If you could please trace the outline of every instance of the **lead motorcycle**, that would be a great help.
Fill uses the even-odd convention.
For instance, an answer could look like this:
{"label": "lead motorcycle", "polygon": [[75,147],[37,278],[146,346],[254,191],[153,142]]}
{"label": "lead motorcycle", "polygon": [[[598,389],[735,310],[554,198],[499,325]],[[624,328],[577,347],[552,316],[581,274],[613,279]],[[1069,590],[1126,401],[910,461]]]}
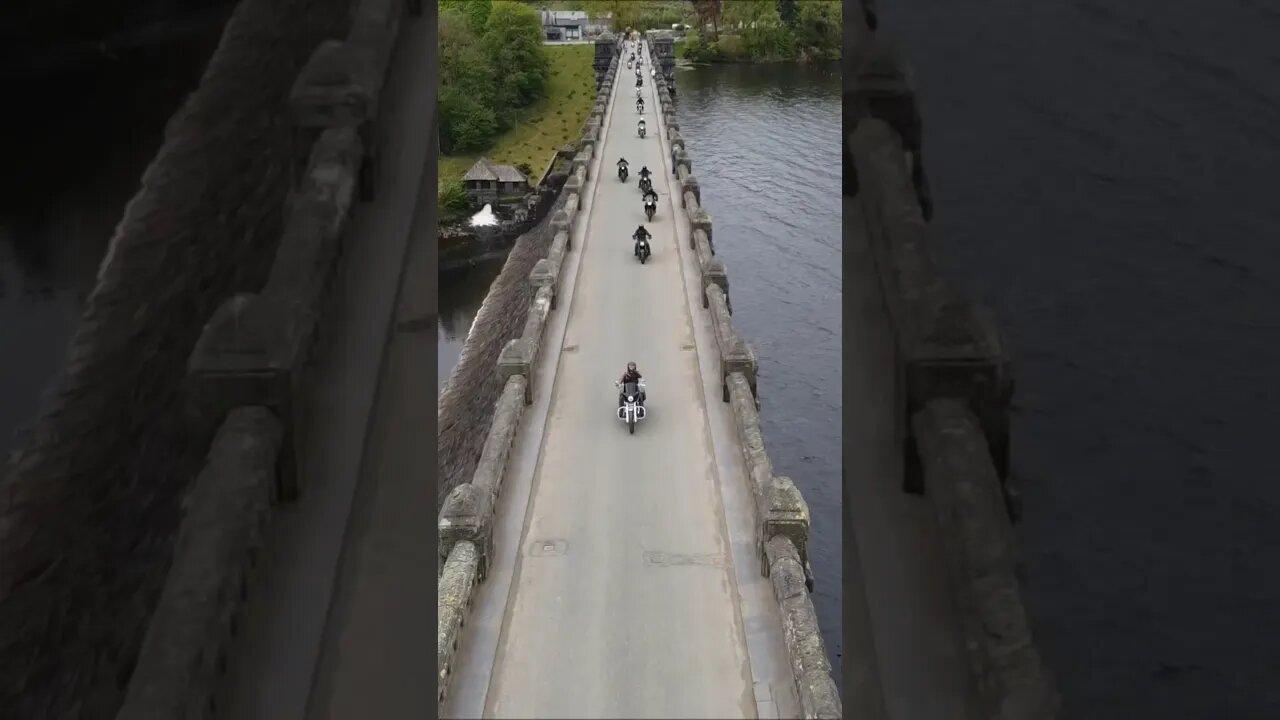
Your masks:
{"label": "lead motorcycle", "polygon": [[642,265],[646,263],[651,254],[651,247],[647,239],[643,238],[636,238],[633,254],[640,259]]}
{"label": "lead motorcycle", "polygon": [[646,414],[643,402],[645,391],[644,381],[639,382],[629,382],[624,385],[616,383],[621,389],[621,398],[622,403],[617,410],[617,417],[628,425],[629,434],[634,434],[637,423],[645,419]]}

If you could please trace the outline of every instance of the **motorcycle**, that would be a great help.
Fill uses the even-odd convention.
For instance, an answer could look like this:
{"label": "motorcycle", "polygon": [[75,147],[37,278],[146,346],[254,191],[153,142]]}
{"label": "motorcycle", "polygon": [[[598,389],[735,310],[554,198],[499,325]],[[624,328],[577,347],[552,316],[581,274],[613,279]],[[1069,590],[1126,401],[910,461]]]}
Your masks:
{"label": "motorcycle", "polygon": [[636,83],[636,87],[638,88],[642,88],[643,84],[642,78],[641,77],[637,77]]}
{"label": "motorcycle", "polygon": [[648,258],[651,254],[651,247],[647,239],[641,238],[637,238],[633,250],[633,255],[640,259],[641,263],[645,264]]}
{"label": "motorcycle", "polygon": [[645,393],[645,385],[642,381],[637,383],[632,382],[626,383],[624,387],[619,383],[615,383],[622,388],[622,404],[617,410],[617,417],[628,425],[629,433],[634,434],[637,423],[645,418],[646,412],[641,400]]}
{"label": "motorcycle", "polygon": [[628,167],[619,165],[618,168],[618,176],[621,182],[626,183],[628,176]]}
{"label": "motorcycle", "polygon": [[653,200],[649,200],[644,202],[644,211],[649,222],[652,222],[656,211],[657,203]]}
{"label": "motorcycle", "polygon": [[642,99],[638,99],[636,103],[636,108],[637,112],[643,114],[645,105]]}
{"label": "motorcycle", "polygon": [[645,125],[642,120],[637,126],[638,134],[640,138],[644,138],[646,135],[646,129]]}

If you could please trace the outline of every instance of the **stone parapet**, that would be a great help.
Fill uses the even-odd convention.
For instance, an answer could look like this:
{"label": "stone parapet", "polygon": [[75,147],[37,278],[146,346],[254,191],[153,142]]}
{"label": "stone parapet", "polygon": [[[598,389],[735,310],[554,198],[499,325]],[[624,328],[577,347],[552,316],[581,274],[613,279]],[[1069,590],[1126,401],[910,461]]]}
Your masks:
{"label": "stone parapet", "polygon": [[283,501],[297,498],[306,462],[299,454],[309,414],[302,404],[312,349],[323,318],[321,310],[340,255],[339,247],[349,219],[362,141],[351,127],[324,130],[312,151],[310,165],[301,185],[292,192],[286,204],[286,226],[266,285],[260,294],[241,294],[227,300],[206,325],[188,361],[188,402],[199,424],[219,423],[228,411],[240,405],[260,405],[274,409],[285,426],[279,494]]}
{"label": "stone parapet", "polygon": [[950,579],[956,596],[968,657],[971,680],[982,703],[985,717],[1007,720],[1056,720],[1062,717],[1061,699],[1035,645],[1016,575],[1015,537],[1006,510],[998,478],[978,419],[960,399],[934,399],[912,418],[928,490],[942,534]]}
{"label": "stone parapet", "polygon": [[437,676],[438,704],[442,706],[445,700],[457,646],[474,598],[474,592],[479,581],[478,564],[478,554],[474,545],[467,541],[456,542],[448,554],[438,581],[438,649]]}
{"label": "stone parapet", "polygon": [[186,502],[188,510],[178,530],[171,569],[145,636],[117,720],[160,720],[208,717],[224,669],[221,662],[235,635],[250,573],[263,545],[275,492],[275,468],[283,432],[280,423],[270,410],[260,407],[240,407],[230,412],[211,445],[206,467],[196,479]]}
{"label": "stone parapet", "polygon": [[835,720],[843,716],[839,689],[831,674],[832,669],[828,660],[808,586],[804,565],[795,546],[785,535],[771,537],[765,544],[765,555],[774,595],[782,614],[784,641],[787,647],[792,673],[796,682],[803,719]]}
{"label": "stone parapet", "polygon": [[[942,272],[927,242],[927,228],[904,157],[902,142],[887,123],[874,118],[862,120],[851,137],[850,148],[859,176],[858,202],[862,206],[883,295],[896,342],[899,432],[904,441],[904,453],[910,456],[911,428],[907,419],[935,397],[963,397],[970,401],[981,422],[1003,483],[1008,478],[1009,412],[1013,386],[1011,363],[996,326],[985,310],[964,297]],[[921,479],[911,472],[906,479],[908,489],[919,492]],[[1016,515],[1016,491],[1006,485],[1007,504]]]}

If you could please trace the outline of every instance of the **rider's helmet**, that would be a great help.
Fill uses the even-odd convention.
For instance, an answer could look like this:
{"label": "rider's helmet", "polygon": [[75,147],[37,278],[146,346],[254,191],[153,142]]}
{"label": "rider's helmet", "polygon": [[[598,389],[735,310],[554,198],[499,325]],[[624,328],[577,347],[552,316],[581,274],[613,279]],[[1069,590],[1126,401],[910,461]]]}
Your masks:
{"label": "rider's helmet", "polygon": [[635,362],[628,362],[627,367],[628,372],[634,372],[637,370],[637,366]]}

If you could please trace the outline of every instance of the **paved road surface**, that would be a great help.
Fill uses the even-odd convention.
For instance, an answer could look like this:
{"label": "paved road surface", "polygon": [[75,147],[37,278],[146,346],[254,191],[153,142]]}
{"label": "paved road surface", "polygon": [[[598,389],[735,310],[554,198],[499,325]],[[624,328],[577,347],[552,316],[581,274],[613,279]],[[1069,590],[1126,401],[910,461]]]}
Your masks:
{"label": "paved road surface", "polygon": [[[561,343],[554,322],[548,329],[546,353],[560,351],[551,397],[534,400],[512,455],[536,466],[529,489],[520,488],[519,467],[508,473],[504,522],[524,522],[513,535],[509,570],[499,565],[484,585],[460,652],[456,691],[448,716],[523,717],[620,717],[751,718],[772,713],[774,697],[756,685],[783,687],[775,701],[789,711],[778,611],[763,606],[757,566],[742,574],[746,512],[744,476],[727,474],[720,456],[738,452],[726,443],[724,405],[713,406],[710,422],[704,393],[708,383],[695,347],[709,341],[704,319],[691,316],[685,281],[689,258],[678,250],[665,146],[651,108],[648,138],[637,138],[634,84],[622,66],[587,219],[578,220],[574,258],[566,259],[566,272],[575,276]],[[649,416],[631,436],[617,418],[615,381],[629,360],[636,361],[650,386]],[[655,223],[645,223],[636,174],[643,164],[651,168],[661,202]],[[630,234],[643,222],[653,234],[654,255],[644,267],[633,256]],[[612,175],[619,156],[629,159],[633,176],[624,185]],[[540,401],[548,407],[544,433],[536,418]],[[653,87],[646,80],[646,105],[657,105]],[[519,499],[524,491],[531,495],[526,512]]]}

